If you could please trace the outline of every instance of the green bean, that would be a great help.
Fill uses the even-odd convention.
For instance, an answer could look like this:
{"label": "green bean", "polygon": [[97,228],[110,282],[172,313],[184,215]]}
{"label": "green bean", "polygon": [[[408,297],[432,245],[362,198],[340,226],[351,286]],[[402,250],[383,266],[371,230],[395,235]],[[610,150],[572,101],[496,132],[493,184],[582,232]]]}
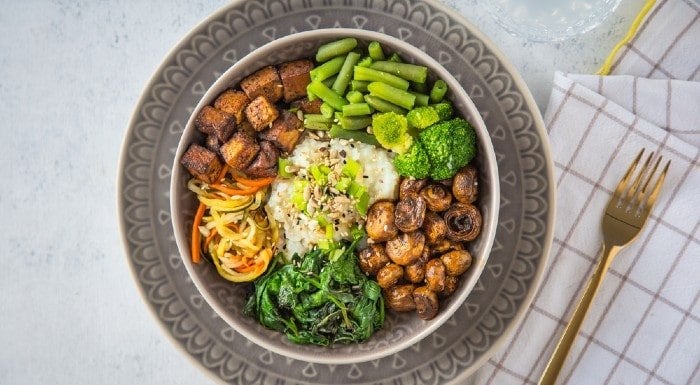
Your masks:
{"label": "green bean", "polygon": [[355,66],[354,71],[354,79],[358,80],[374,82],[381,82],[401,90],[407,90],[409,85],[408,81],[392,74],[370,68]]}
{"label": "green bean", "polygon": [[415,82],[411,82],[410,85],[410,89],[420,93],[424,93],[426,94],[430,91],[428,89],[427,82],[419,83]]}
{"label": "green bean", "polygon": [[358,66],[365,67],[369,67],[372,63],[373,61],[371,57],[367,56],[368,57],[363,57],[357,64]]}
{"label": "green bean", "polygon": [[328,60],[338,56],[343,55],[353,50],[357,45],[357,40],[354,38],[346,38],[324,44],[320,46],[316,54],[316,62],[324,62]]}
{"label": "green bean", "polygon": [[339,72],[345,60],[345,56],[339,56],[315,68],[310,71],[310,76],[312,80],[322,81],[331,77]]}
{"label": "green bean", "polygon": [[434,84],[430,92],[430,103],[438,103],[442,101],[447,91],[447,85],[442,79],[438,79]]}
{"label": "green bean", "polygon": [[378,147],[380,145],[374,136],[366,132],[361,130],[356,130],[352,131],[343,129],[340,125],[335,125],[335,124],[330,127],[329,135],[333,138],[352,140],[376,146]]}
{"label": "green bean", "polygon": [[334,75],[322,81],[327,87],[331,88],[336,79],[337,79],[338,75]]}
{"label": "green bean", "polygon": [[328,123],[332,123],[333,120],[332,117],[327,117],[321,114],[304,114],[304,122],[317,122]]}
{"label": "green bean", "polygon": [[362,116],[343,116],[339,119],[339,123],[343,129],[348,130],[361,130],[365,129],[372,124],[372,117],[368,115]]}
{"label": "green bean", "polygon": [[309,101],[313,101],[319,98],[312,92],[309,89],[310,84],[308,85],[307,86],[307,97]]}
{"label": "green bean", "polygon": [[335,111],[333,107],[328,104],[324,102],[324,103],[321,104],[320,108],[321,114],[325,117],[329,119],[332,119]]}
{"label": "green bean", "polygon": [[357,116],[368,115],[372,113],[371,107],[366,103],[354,103],[348,104],[343,106],[342,112],[344,117],[351,116]]}
{"label": "green bean", "polygon": [[398,114],[406,115],[408,111],[396,105],[373,95],[365,95],[364,98],[367,103],[376,110],[380,112],[394,112]]}
{"label": "green bean", "polygon": [[385,58],[382,48],[379,42],[375,41],[373,41],[369,43],[368,48],[369,55],[372,59],[373,61],[384,60]]}
{"label": "green bean", "polygon": [[313,130],[326,131],[330,130],[331,124],[332,123],[318,122],[310,122],[304,121],[304,127],[307,129]]}
{"label": "green bean", "polygon": [[364,102],[364,98],[362,93],[358,91],[350,90],[346,95],[346,99],[351,103],[360,103]]}
{"label": "green bean", "polygon": [[412,91],[408,91],[415,96],[416,96],[415,105],[420,106],[427,106],[429,103],[429,95],[424,94]]}
{"label": "green bean", "polygon": [[409,110],[414,108],[416,96],[406,91],[397,88],[382,82],[373,82],[368,85],[368,89],[371,94]]}
{"label": "green bean", "polygon": [[399,63],[403,62],[403,61],[399,55],[395,52],[386,60],[393,62],[395,62]]}
{"label": "green bean", "polygon": [[370,68],[390,73],[410,81],[419,83],[423,83],[427,80],[428,69],[427,67],[406,63],[400,63],[389,61],[375,61],[371,64]]}
{"label": "green bean", "polygon": [[348,104],[347,100],[341,96],[337,94],[320,81],[312,81],[306,89],[311,92],[323,101],[328,104],[336,110],[341,110],[343,105]]}
{"label": "green bean", "polygon": [[350,83],[350,89],[353,91],[363,92],[367,92],[367,86],[369,83],[369,81],[364,81],[356,80],[352,79]]}
{"label": "green bean", "polygon": [[360,54],[353,52],[349,52],[346,57],[344,62],[337,77],[333,83],[331,88],[340,95],[343,95],[353,75],[353,71],[354,67],[360,58]]}

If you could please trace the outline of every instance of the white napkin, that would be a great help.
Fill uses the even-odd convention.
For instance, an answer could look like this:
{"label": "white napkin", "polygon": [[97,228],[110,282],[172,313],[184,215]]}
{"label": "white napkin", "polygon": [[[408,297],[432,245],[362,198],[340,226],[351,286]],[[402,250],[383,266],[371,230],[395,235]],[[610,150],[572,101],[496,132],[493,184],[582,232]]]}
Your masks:
{"label": "white napkin", "polygon": [[645,148],[671,160],[671,166],[652,216],[636,241],[616,257],[591,308],[560,375],[559,384],[680,384],[700,385],[700,174],[697,166],[700,155],[700,84],[698,80],[700,65],[700,27],[698,6],[689,0],[661,0],[650,12],[632,41],[620,52],[613,65],[614,76],[577,75],[557,73],[545,118],[552,146],[557,190],[557,214],[554,244],[542,285],[523,321],[499,353],[469,379],[470,384],[536,384],[602,251],[601,218],[612,191],[640,149]]}

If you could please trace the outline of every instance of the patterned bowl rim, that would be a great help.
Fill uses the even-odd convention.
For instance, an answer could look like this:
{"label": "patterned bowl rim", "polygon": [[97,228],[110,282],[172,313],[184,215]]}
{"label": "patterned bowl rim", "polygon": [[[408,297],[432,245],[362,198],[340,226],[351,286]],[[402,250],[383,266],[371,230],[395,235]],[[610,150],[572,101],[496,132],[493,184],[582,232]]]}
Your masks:
{"label": "patterned bowl rim", "polygon": [[[178,250],[189,276],[205,300],[226,323],[249,340],[266,349],[281,355],[303,361],[327,364],[349,364],[376,360],[398,352],[416,343],[432,333],[451,317],[464,302],[479,278],[488,260],[497,230],[499,206],[500,187],[497,163],[494,149],[484,122],[472,100],[458,81],[441,65],[433,58],[408,43],[386,34],[373,31],[348,28],[327,28],[294,33],[274,40],[257,48],[228,68],[207,90],[195,107],[180,138],[173,162],[170,189],[171,218]],[[365,42],[378,41],[384,46],[390,46],[414,56],[413,58],[426,64],[434,75],[446,82],[454,100],[462,106],[463,115],[467,116],[477,132],[483,170],[488,175],[489,197],[484,203],[488,210],[484,219],[481,233],[482,243],[478,254],[473,255],[475,262],[468,278],[460,287],[447,307],[441,308],[438,316],[427,322],[411,335],[398,341],[370,351],[359,351],[325,355],[302,349],[292,344],[281,344],[269,340],[254,330],[249,330],[241,320],[242,314],[232,315],[206,286],[189,257],[189,235],[181,223],[184,219],[181,198],[183,192],[187,193],[180,184],[185,171],[178,161],[190,144],[195,131],[194,123],[196,115],[204,106],[211,104],[218,94],[230,86],[233,79],[242,77],[254,70],[259,59],[288,46],[312,40],[334,40],[342,37],[353,37]]]}
{"label": "patterned bowl rim", "polygon": [[[123,144],[133,134],[139,111],[143,108],[148,93],[157,82],[160,75],[167,66],[195,35],[198,30],[218,19],[228,11],[245,3],[246,0],[233,0],[213,12],[193,27],[168,51],[140,93],[122,138],[122,144],[117,167],[117,194],[115,194],[119,230],[123,249],[132,278],[136,284],[141,299],[161,331],[170,342],[179,351],[194,365],[198,367],[210,378],[218,383],[226,383],[223,379],[203,367],[202,362],[193,355],[188,353],[184,346],[169,331],[156,310],[147,299],[147,293],[145,287],[141,285],[136,268],[130,261],[129,246],[125,230],[126,224],[123,217],[124,207],[119,192],[123,190],[125,183],[123,175],[119,170],[123,170],[128,151]],[[547,178],[550,182],[555,180],[551,148],[542,115],[530,91],[521,75],[503,52],[496,46],[494,42],[463,16],[437,0],[422,0],[433,7],[457,20],[463,25],[497,57],[523,95],[525,103],[533,116],[535,129],[542,142],[547,169]],[[464,380],[487,362],[507,341],[522,321],[542,282],[545,270],[549,266],[551,249],[554,236],[554,220],[556,216],[556,188],[551,182],[548,188],[548,200],[550,207],[547,217],[547,227],[545,235],[541,260],[527,294],[513,319],[496,340],[470,367],[462,372],[455,380]]]}

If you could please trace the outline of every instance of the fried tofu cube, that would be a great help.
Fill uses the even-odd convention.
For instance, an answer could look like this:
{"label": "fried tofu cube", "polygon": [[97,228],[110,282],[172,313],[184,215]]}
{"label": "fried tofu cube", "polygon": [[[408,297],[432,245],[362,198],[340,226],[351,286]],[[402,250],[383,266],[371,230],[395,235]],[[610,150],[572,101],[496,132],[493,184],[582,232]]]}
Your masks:
{"label": "fried tofu cube", "polygon": [[198,114],[195,120],[195,127],[207,135],[215,135],[219,141],[224,142],[229,139],[235,130],[236,126],[235,116],[211,106],[205,106]]}
{"label": "fried tofu cube", "polygon": [[283,110],[279,118],[274,121],[271,127],[261,133],[261,138],[270,141],[284,152],[291,154],[303,131],[303,122],[293,113],[286,110]]}
{"label": "fried tofu cube", "polygon": [[262,178],[273,177],[277,175],[279,151],[271,142],[263,140],[260,144],[260,150],[255,158],[244,172],[248,176],[254,178]]}
{"label": "fried tofu cube", "polygon": [[261,95],[252,100],[248,105],[245,110],[246,117],[248,121],[256,131],[261,131],[269,126],[279,115],[279,113],[277,109],[265,96]]}
{"label": "fried tofu cube", "polygon": [[220,110],[234,116],[236,120],[236,124],[241,124],[245,118],[244,109],[250,101],[245,93],[239,90],[228,89],[219,95],[213,105]]}
{"label": "fried tofu cube", "polygon": [[278,72],[276,68],[272,66],[267,66],[244,78],[239,84],[250,100],[254,100],[259,96],[264,96],[273,104],[280,100],[283,95],[283,86]]}
{"label": "fried tofu cube", "polygon": [[189,171],[192,176],[207,183],[214,183],[221,171],[223,166],[216,153],[205,148],[197,144],[191,144],[183,155],[180,161],[183,166]]}
{"label": "fried tofu cube", "polygon": [[234,170],[243,171],[252,161],[256,156],[260,148],[260,147],[255,141],[255,139],[241,132],[237,132],[232,136],[230,140],[225,143],[221,146],[220,152],[225,162]]}
{"label": "fried tofu cube", "polygon": [[215,135],[208,135],[206,138],[205,143],[205,147],[211,151],[212,151],[218,154],[220,150],[222,144]]}
{"label": "fried tofu cube", "polygon": [[306,114],[320,114],[321,112],[320,108],[322,104],[322,100],[318,99],[311,101],[305,97],[295,101],[290,104],[290,107],[297,108]]}
{"label": "fried tofu cube", "polygon": [[255,137],[257,133],[251,124],[246,120],[245,120],[239,125],[238,126],[238,131],[246,134],[251,137]]}
{"label": "fried tofu cube", "polygon": [[288,103],[306,96],[308,95],[306,89],[311,81],[310,74],[311,69],[314,67],[313,62],[307,59],[301,59],[283,63],[279,67],[279,73],[283,87],[283,93],[284,101]]}

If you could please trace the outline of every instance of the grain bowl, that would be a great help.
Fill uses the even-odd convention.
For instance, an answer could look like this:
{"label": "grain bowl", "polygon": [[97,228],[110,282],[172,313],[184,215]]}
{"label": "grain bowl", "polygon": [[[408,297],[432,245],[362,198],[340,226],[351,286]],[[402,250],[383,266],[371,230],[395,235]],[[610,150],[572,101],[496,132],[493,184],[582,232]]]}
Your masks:
{"label": "grain bowl", "polygon": [[[245,338],[273,352],[292,358],[306,361],[333,364],[344,364],[374,360],[407,348],[429,335],[448,319],[464,302],[479,278],[488,258],[496,231],[499,202],[499,184],[497,165],[490,138],[479,113],[458,81],[432,58],[419,49],[393,37],[370,31],[338,28],[297,33],[274,41],[255,50],[237,62],[214,82],[196,106],[179,143],[173,167],[170,192],[172,219],[175,238],[186,269],[203,298],[222,319]],[[423,207],[419,227],[423,222],[423,212],[432,217],[440,216],[445,217],[451,239],[458,239],[464,234],[450,234],[450,225],[461,226],[460,219],[448,219],[449,215],[457,216],[467,206],[479,212],[480,231],[458,250],[450,249],[451,255],[425,259],[429,265],[439,265],[440,269],[429,268],[433,278],[435,271],[452,280],[450,297],[440,299],[439,311],[417,299],[431,298],[417,293],[428,293],[434,297],[445,285],[438,285],[434,279],[422,278],[415,285],[423,285],[415,295],[419,318],[415,312],[398,312],[391,310],[392,302],[397,302],[395,295],[386,296],[390,289],[397,293],[393,286],[382,286],[386,282],[362,265],[362,270],[370,278],[376,278],[383,289],[390,308],[381,316],[383,325],[361,342],[345,343],[331,343],[326,346],[306,345],[291,342],[284,334],[261,325],[255,318],[244,314],[244,309],[249,309],[251,293],[254,287],[249,283],[233,283],[223,278],[222,268],[226,264],[218,260],[214,264],[206,258],[199,263],[193,263],[193,221],[197,219],[198,205],[192,186],[192,167],[183,167],[182,158],[188,156],[193,143],[204,143],[214,135],[203,136],[200,116],[214,105],[221,95],[262,69],[292,60],[314,57],[321,46],[343,39],[357,40],[358,48],[366,49],[371,42],[378,42],[384,50],[397,54],[404,62],[427,67],[430,81],[442,80],[446,86],[445,100],[451,104],[455,116],[466,119],[475,133],[476,156],[470,162],[469,170],[478,181],[478,199],[462,204],[460,194],[450,195],[458,207],[442,207],[437,203],[432,203],[425,194],[432,194],[436,190],[451,191],[454,178],[431,182],[431,191],[421,193],[430,204],[427,210]],[[260,228],[279,227],[279,236],[264,238],[269,244],[269,255],[287,251],[290,256],[295,251],[301,254],[310,250],[323,247],[322,242],[333,242],[361,231],[370,230],[372,210],[377,211],[380,205],[391,204],[391,195],[395,196],[397,214],[403,209],[403,198],[399,199],[399,175],[386,169],[398,155],[388,150],[375,155],[370,151],[353,151],[355,147],[365,146],[351,140],[340,138],[330,139],[322,132],[316,135],[309,129],[300,128],[301,136],[294,141],[296,147],[284,152],[284,143],[275,142],[281,150],[271,149],[277,161],[280,150],[291,163],[284,166],[274,162],[275,170],[295,172],[291,180],[280,180],[280,175],[268,174],[270,169],[254,168],[252,172],[274,180],[268,192],[258,194],[250,203],[268,218],[262,221],[253,217],[251,226]],[[319,179],[318,168],[305,170],[303,162],[313,154],[313,146],[340,153],[350,163],[363,161],[363,157],[375,156],[371,168],[368,162],[366,175],[351,176],[371,181],[362,191],[363,197],[355,196],[350,186],[347,193],[340,187],[348,175],[338,160],[331,157],[323,160],[321,177],[327,185],[329,177],[333,184],[327,197],[315,203],[312,208],[306,205],[314,195],[313,189],[296,180],[302,177]],[[326,239],[308,239],[298,229],[292,236],[291,223],[284,218],[293,215],[288,200],[297,201],[296,209],[303,203],[302,217],[311,219],[306,228],[311,229],[321,227],[326,230]],[[334,225],[327,217],[328,210],[347,210],[350,216],[353,208],[360,214],[352,220],[358,223],[353,226]],[[384,239],[374,238],[370,233],[350,246],[363,250],[385,246]],[[387,240],[385,248],[395,250],[406,245],[409,240],[405,238]],[[273,116],[269,122],[263,121],[255,129],[261,136],[273,129]],[[463,268],[455,266],[456,256],[469,253],[470,262]],[[414,223],[400,223],[398,232],[403,236],[416,229]],[[199,236],[209,237],[217,225],[213,224],[208,228],[200,226],[202,233],[197,235],[196,242],[200,242]],[[398,278],[391,285],[399,284],[403,290],[414,283]],[[286,249],[293,242],[285,242],[285,228],[294,240],[293,250]],[[236,159],[228,159],[216,164],[224,164],[224,174],[228,164],[236,164]],[[322,209],[325,201],[330,202],[321,217],[313,211]],[[260,156],[251,156],[246,164],[258,164]],[[297,150],[306,148],[306,155],[295,157]],[[397,252],[390,251],[391,256],[400,264]],[[293,112],[283,111],[288,119],[294,119]],[[209,187],[206,181],[201,183],[193,189]],[[346,198],[353,203],[349,206],[341,204]],[[267,268],[272,257],[268,256],[263,266]],[[338,258],[341,253],[332,251],[327,253]],[[366,284],[353,283],[353,289]],[[292,191],[298,189],[285,197],[285,191]],[[372,135],[372,126],[365,130]],[[237,151],[247,147],[239,144]],[[209,184],[216,185],[216,181],[208,180]],[[257,146],[257,138],[250,144]],[[352,304],[350,299],[348,307],[350,313]],[[466,85],[469,79],[460,79]],[[374,86],[378,93],[384,90]],[[408,261],[402,269],[408,269]],[[458,270],[453,276],[452,270]]]}

